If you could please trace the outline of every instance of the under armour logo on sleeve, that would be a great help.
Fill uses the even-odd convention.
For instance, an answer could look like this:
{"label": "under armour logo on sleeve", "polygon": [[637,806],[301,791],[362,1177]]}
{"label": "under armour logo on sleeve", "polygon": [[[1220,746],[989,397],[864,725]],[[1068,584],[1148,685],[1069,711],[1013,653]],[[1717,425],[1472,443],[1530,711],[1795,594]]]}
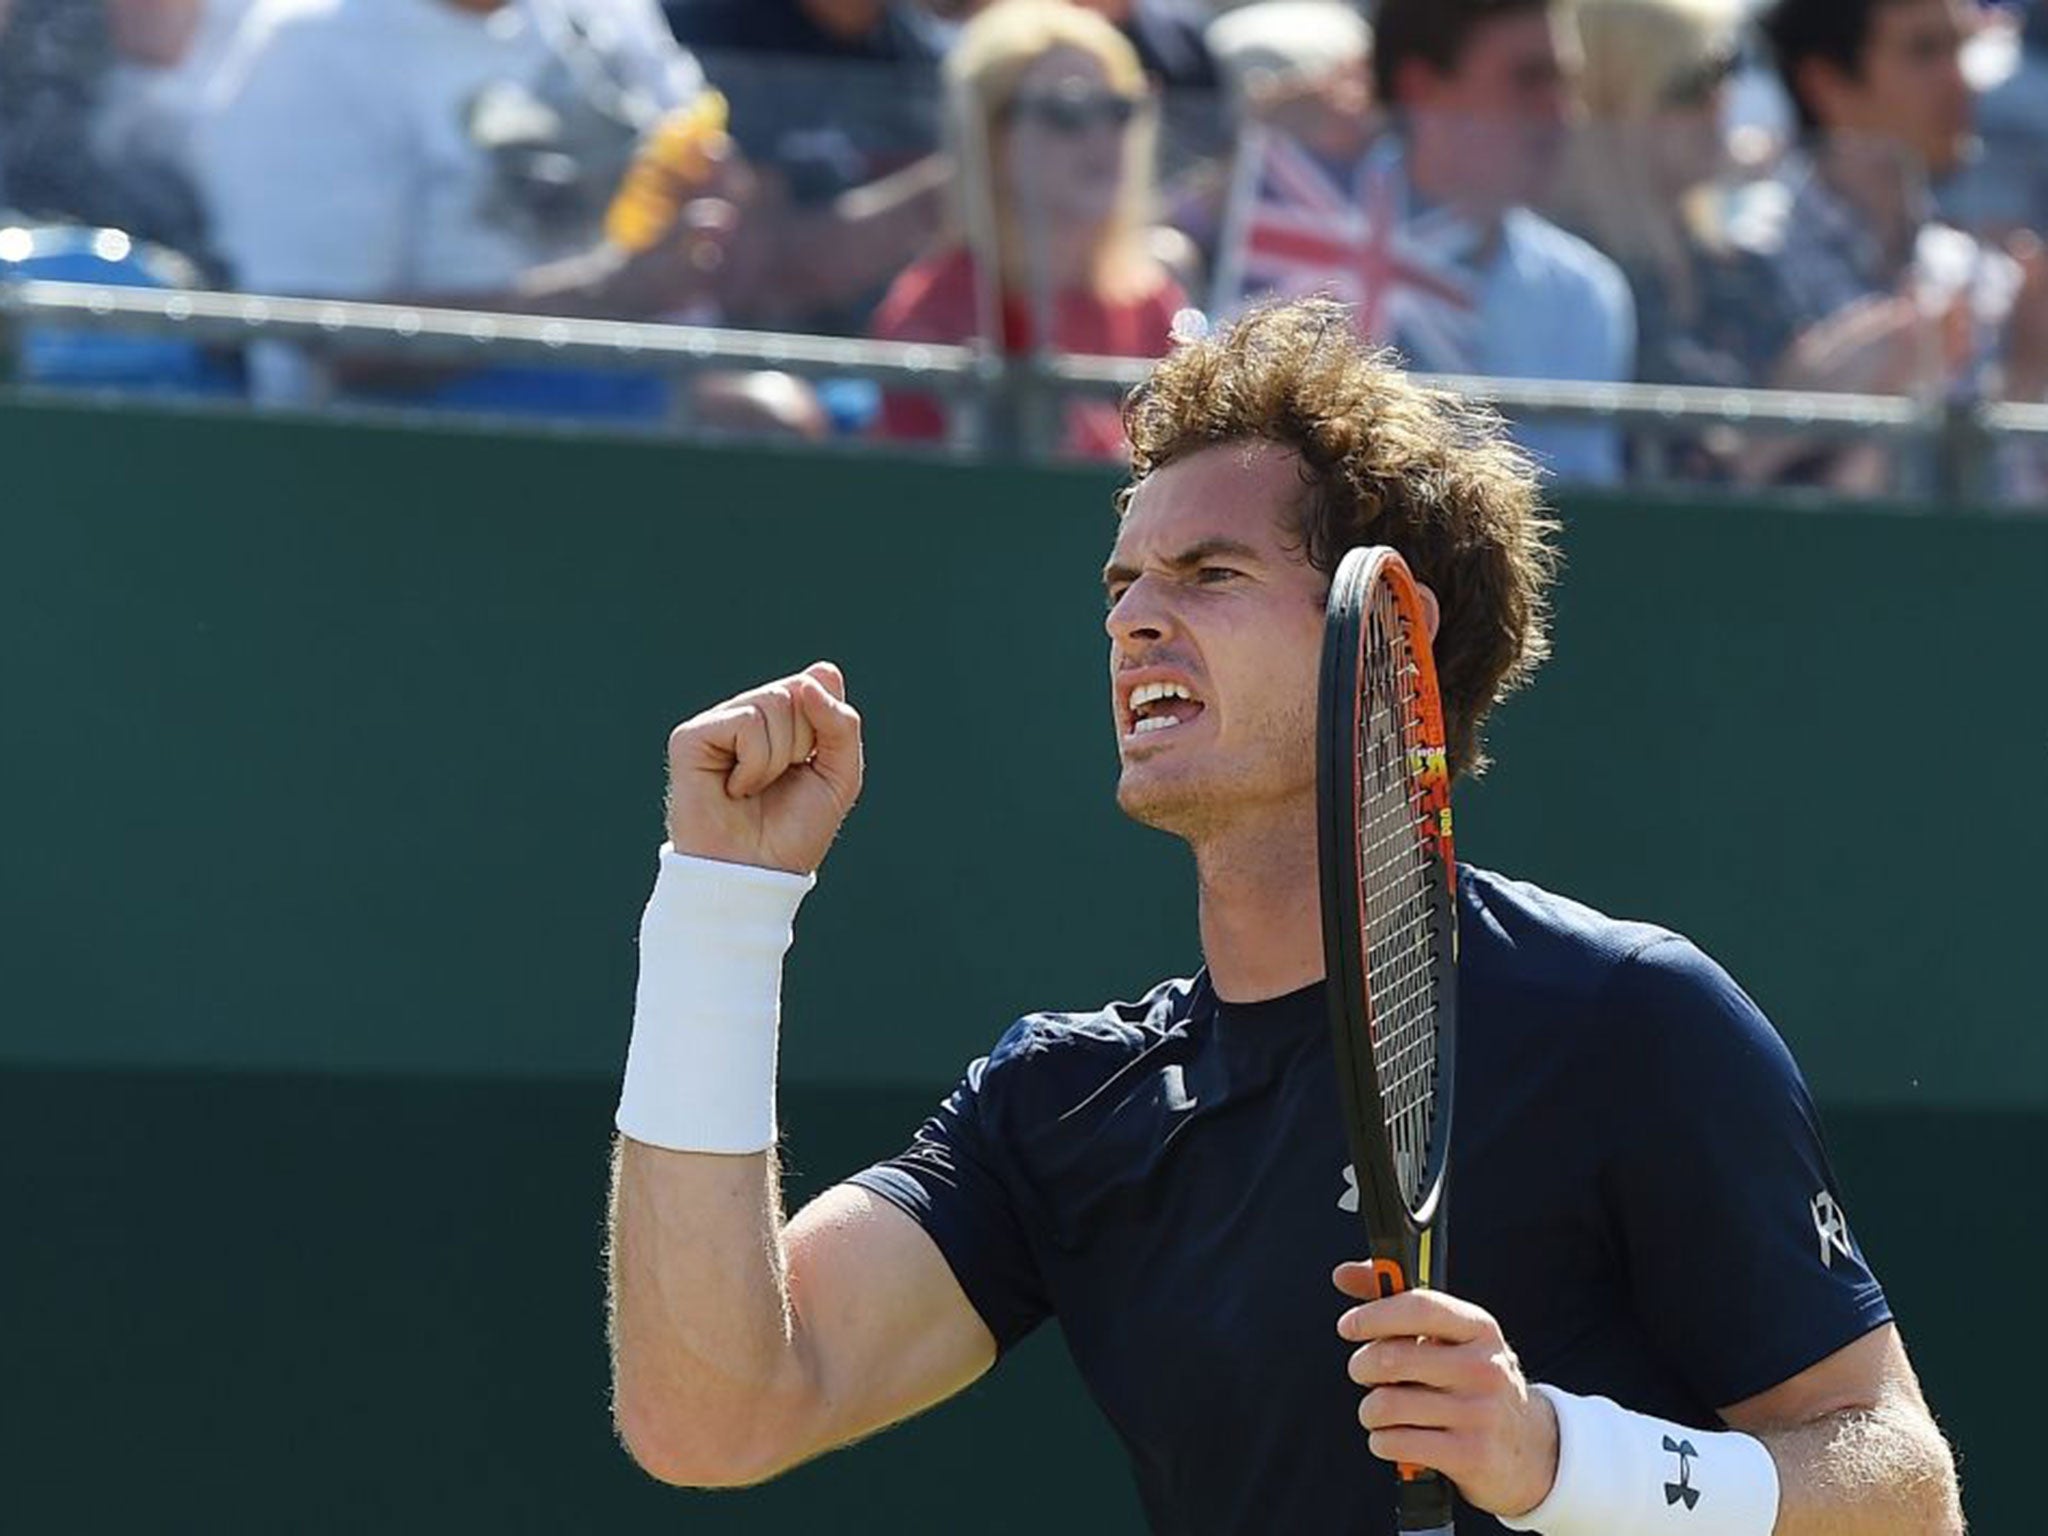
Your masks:
{"label": "under armour logo on sleeve", "polygon": [[1355,1165],[1346,1164],[1341,1173],[1347,1188],[1338,1196],[1337,1206],[1342,1211],[1355,1214],[1360,1210],[1360,1194]]}
{"label": "under armour logo on sleeve", "polygon": [[1824,1267],[1831,1267],[1834,1255],[1838,1252],[1847,1259],[1852,1255],[1846,1217],[1830,1192],[1824,1189],[1814,1195],[1811,1205],[1811,1214],[1819,1242],[1819,1255]]}
{"label": "under armour logo on sleeve", "polygon": [[1662,1440],[1663,1449],[1680,1457],[1678,1482],[1664,1484],[1667,1506],[1682,1502],[1689,1512],[1697,1505],[1702,1493],[1690,1484],[1691,1461],[1699,1453],[1689,1440],[1675,1440],[1666,1435]]}

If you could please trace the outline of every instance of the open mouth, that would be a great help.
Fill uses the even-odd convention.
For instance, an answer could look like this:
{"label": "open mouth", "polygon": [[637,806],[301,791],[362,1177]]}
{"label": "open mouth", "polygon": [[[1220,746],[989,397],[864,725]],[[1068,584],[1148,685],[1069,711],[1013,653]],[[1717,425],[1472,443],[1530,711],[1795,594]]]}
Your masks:
{"label": "open mouth", "polygon": [[1144,684],[1132,691],[1127,702],[1131,722],[1129,734],[1133,738],[1151,736],[1176,728],[1193,720],[1202,712],[1204,706],[1193,698],[1188,689],[1177,683],[1163,681]]}

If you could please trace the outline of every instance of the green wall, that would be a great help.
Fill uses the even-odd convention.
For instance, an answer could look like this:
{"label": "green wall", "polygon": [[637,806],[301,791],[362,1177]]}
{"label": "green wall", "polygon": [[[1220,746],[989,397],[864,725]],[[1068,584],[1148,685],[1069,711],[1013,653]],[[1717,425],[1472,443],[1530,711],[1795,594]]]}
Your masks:
{"label": "green wall", "polygon": [[[0,791],[20,822],[0,886],[0,917],[20,942],[0,1058],[26,1062],[536,1074],[610,1073],[623,1052],[635,920],[658,838],[663,740],[672,721],[742,685],[824,655],[843,660],[869,721],[870,787],[808,908],[792,977],[787,1070],[800,1079],[935,1083],[1024,1008],[1092,1003],[1193,963],[1191,904],[1178,848],[1115,813],[1096,576],[1110,535],[1105,476],[724,453],[648,444],[42,410],[1,410],[0,663],[13,728]],[[2048,523],[1573,502],[1553,667],[1500,717],[1495,774],[1460,805],[1466,856],[1689,931],[1725,959],[1780,1022],[1827,1101],[1937,1105],[2042,1103],[2048,1060],[2028,965],[2042,906],[2022,876],[2048,856],[2048,706],[2041,621]]]}
{"label": "green wall", "polygon": [[[1104,475],[703,451],[673,445],[0,406],[0,673],[9,840],[0,858],[0,1200],[17,1238],[0,1276],[0,1466],[15,1506],[69,1529],[310,1528],[773,1531],[833,1515],[851,1530],[950,1529],[975,1475],[1030,1448],[1035,1475],[975,1520],[987,1531],[1131,1528],[1122,1470],[1050,1336],[932,1419],[758,1494],[682,1498],[641,1482],[605,1438],[596,1252],[607,1114],[630,1006],[633,930],[657,841],[663,741],[673,720],[741,684],[826,654],[845,663],[869,722],[870,787],[806,912],[787,993],[786,1111],[801,1188],[885,1151],[1015,1011],[1125,995],[1195,959],[1180,851],[1115,814],[1095,576],[1110,535]],[[1555,664],[1497,723],[1495,775],[1460,800],[1466,856],[1689,931],[1730,965],[1791,1038],[1825,1107],[1860,1236],[1892,1288],[1934,1399],[1964,1448],[1979,1529],[2023,1529],[2021,1414],[2009,1363],[1982,1359],[1957,1244],[1991,1277],[2039,1274],[2048,1252],[2033,1174],[2048,1161],[2048,1056],[2028,965],[2044,910],[2028,878],[2048,854],[2041,606],[2048,522],[1572,500]]]}

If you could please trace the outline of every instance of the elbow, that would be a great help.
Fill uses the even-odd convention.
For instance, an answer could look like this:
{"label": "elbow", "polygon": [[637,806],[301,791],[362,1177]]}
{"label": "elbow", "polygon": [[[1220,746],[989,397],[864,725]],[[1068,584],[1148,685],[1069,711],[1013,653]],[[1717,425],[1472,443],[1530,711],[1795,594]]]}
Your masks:
{"label": "elbow", "polygon": [[737,1415],[716,1426],[692,1415],[679,1413],[642,1393],[629,1393],[621,1389],[614,1398],[614,1429],[625,1451],[642,1471],[661,1483],[677,1488],[724,1489],[747,1487],[770,1481],[799,1459],[785,1455],[761,1433],[735,1433]]}

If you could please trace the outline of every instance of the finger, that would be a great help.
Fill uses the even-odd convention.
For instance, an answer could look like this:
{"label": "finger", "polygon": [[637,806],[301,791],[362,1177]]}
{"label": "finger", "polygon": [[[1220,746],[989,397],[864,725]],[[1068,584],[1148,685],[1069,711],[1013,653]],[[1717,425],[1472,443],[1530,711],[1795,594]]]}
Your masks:
{"label": "finger", "polygon": [[738,720],[733,741],[734,762],[726,780],[727,795],[735,799],[745,799],[757,794],[779,775],[780,770],[774,766],[775,750],[773,736],[764,710],[755,702],[737,707]]}
{"label": "finger", "polygon": [[1483,1386],[1490,1352],[1483,1344],[1456,1346],[1405,1338],[1372,1340],[1352,1352],[1346,1369],[1351,1380],[1362,1386],[1415,1385],[1449,1391],[1465,1390]]}
{"label": "finger", "polygon": [[1374,1389],[1365,1395],[1358,1409],[1359,1422],[1369,1431],[1412,1429],[1448,1430],[1462,1427],[1461,1400],[1450,1393],[1422,1387],[1387,1386]]}
{"label": "finger", "polygon": [[1501,1338],[1498,1324],[1485,1309],[1439,1291],[1409,1291],[1345,1311],[1338,1320],[1339,1336],[1354,1343],[1383,1338],[1429,1339],[1452,1345],[1483,1341],[1490,1343]]}
{"label": "finger", "polygon": [[807,673],[799,681],[796,699],[815,743],[811,767],[826,783],[842,806],[850,807],[859,794],[863,775],[861,720],[859,712],[832,693],[825,682]]}
{"label": "finger", "polygon": [[1381,1297],[1384,1288],[1379,1275],[1372,1263],[1361,1261],[1348,1261],[1338,1265],[1332,1273],[1333,1283],[1340,1292],[1368,1302]]}
{"label": "finger", "polygon": [[831,661],[821,660],[812,663],[804,669],[804,674],[815,679],[837,700],[844,702],[847,696],[845,677],[841,668]]}
{"label": "finger", "polygon": [[801,760],[794,750],[794,724],[797,712],[788,684],[777,681],[747,694],[747,702],[760,716],[769,739],[770,749],[757,789],[764,788],[782,775],[792,764]]}
{"label": "finger", "polygon": [[788,762],[791,766],[810,762],[816,748],[815,730],[809,711],[815,707],[810,697],[816,686],[806,677],[799,675],[782,685],[781,692],[788,705]]}
{"label": "finger", "polygon": [[1426,1428],[1401,1428],[1371,1431],[1366,1441],[1372,1454],[1386,1461],[1425,1467],[1448,1473],[1444,1463],[1454,1459],[1456,1437],[1454,1431]]}

